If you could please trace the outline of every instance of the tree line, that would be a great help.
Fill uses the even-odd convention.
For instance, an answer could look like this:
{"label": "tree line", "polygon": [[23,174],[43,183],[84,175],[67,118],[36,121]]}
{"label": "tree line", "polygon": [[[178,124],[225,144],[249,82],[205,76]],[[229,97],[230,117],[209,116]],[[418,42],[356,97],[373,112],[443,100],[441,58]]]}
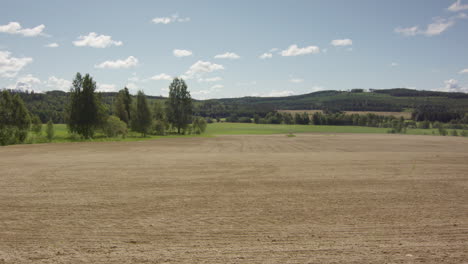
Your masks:
{"label": "tree line", "polygon": [[[197,116],[193,116],[193,105],[191,96],[185,81],[176,77],[169,86],[169,98],[163,103],[156,101],[151,105],[143,91],[138,91],[136,98],[130,95],[129,91],[126,87],[117,93],[113,104],[108,104],[103,98],[101,93],[96,92],[96,83],[89,74],[83,75],[77,73],[72,83],[68,98],[63,102],[65,103],[63,120],[66,124],[71,136],[86,139],[92,139],[99,131],[108,137],[127,136],[129,130],[140,133],[144,137],[150,134],[158,135],[175,134],[200,134],[204,132],[207,124],[205,119]],[[27,108],[19,92],[12,94],[9,90],[2,90],[0,97],[0,145],[24,143],[30,133],[38,137],[42,132],[43,122],[39,116],[31,113]],[[54,126],[50,117],[45,130],[47,139],[51,141],[54,137]]]}
{"label": "tree line", "polygon": [[[102,102],[102,97],[96,91],[96,83],[88,73],[84,77],[78,72],[72,84],[70,95],[70,101],[66,113],[66,123],[71,133],[75,134],[87,139],[93,137],[96,131],[100,130],[109,137],[120,136],[126,137],[129,128],[145,137],[149,134],[160,135],[166,135],[167,133],[188,134],[196,133],[199,134],[204,132],[206,128],[206,122],[199,117],[193,117],[192,99],[187,86],[184,80],[176,77],[169,86],[169,96],[164,105],[157,101],[151,106],[146,96],[143,91],[138,91],[135,101],[126,87],[118,92],[112,110],[106,109],[107,105]],[[112,113],[110,116],[108,112]]]}

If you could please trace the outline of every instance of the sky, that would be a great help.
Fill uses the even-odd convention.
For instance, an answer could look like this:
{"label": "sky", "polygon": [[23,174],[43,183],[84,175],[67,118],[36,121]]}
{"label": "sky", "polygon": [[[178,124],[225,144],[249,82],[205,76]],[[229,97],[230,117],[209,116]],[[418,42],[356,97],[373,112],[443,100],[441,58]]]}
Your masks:
{"label": "sky", "polygon": [[245,0],[227,1],[65,1],[1,0],[0,7],[0,88],[31,90],[38,92],[57,90],[68,91],[76,73],[89,74],[96,80],[98,91],[117,91],[127,86],[133,94],[142,89],[147,95],[167,95],[170,82],[175,77],[181,77],[186,81],[192,97],[199,99],[254,96],[283,96],[329,90],[408,88],[426,90],[468,92],[468,0],[371,0],[249,1]]}

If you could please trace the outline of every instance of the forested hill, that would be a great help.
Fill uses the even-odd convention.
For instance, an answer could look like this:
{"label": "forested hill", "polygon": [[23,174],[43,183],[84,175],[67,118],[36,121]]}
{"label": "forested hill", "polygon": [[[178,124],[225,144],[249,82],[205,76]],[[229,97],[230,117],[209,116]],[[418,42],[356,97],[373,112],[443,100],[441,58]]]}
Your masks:
{"label": "forested hill", "polygon": [[[241,116],[251,116],[255,114],[263,115],[273,110],[291,110],[318,109],[336,111],[403,111],[409,109],[426,108],[430,107],[435,110],[468,113],[468,93],[457,93],[426,91],[398,88],[396,89],[374,90],[365,93],[362,89],[354,89],[350,91],[323,91],[300,95],[281,97],[251,97],[199,100],[195,100],[195,114],[214,117],[225,117],[235,114]],[[56,123],[64,123],[63,118],[68,99],[68,93],[61,91],[52,91],[41,94],[37,93],[19,93],[32,113],[36,114],[45,122],[50,118]],[[117,93],[99,93],[108,110],[111,114],[113,101]],[[148,96],[150,102],[154,100],[165,100],[165,97]]]}

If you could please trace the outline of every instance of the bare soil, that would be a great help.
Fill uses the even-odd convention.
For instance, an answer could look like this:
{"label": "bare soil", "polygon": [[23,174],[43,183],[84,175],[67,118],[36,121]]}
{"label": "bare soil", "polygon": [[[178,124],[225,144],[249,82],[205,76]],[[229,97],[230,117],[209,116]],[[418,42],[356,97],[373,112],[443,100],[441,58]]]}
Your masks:
{"label": "bare soil", "polygon": [[298,134],[294,138],[283,135],[253,136],[225,136],[213,138],[178,138],[137,142],[73,143],[7,146],[0,148],[0,263],[468,263],[468,139],[455,137],[357,134]]}

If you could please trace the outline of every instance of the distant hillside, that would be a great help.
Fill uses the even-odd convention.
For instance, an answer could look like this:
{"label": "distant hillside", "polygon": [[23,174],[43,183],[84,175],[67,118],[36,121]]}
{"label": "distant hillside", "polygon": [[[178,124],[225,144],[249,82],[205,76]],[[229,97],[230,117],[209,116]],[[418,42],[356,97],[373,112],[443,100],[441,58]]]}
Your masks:
{"label": "distant hillside", "polygon": [[211,115],[212,112],[220,112],[215,109],[223,106],[235,112],[256,112],[262,109],[267,111],[276,110],[307,110],[316,109],[338,111],[386,111],[397,112],[409,109],[414,109],[423,106],[428,106],[449,111],[463,112],[464,113],[468,112],[468,94],[411,90],[412,89],[395,88],[397,89],[375,90],[368,92],[364,92],[360,89],[356,89],[350,92],[344,91],[323,91],[301,95],[282,97],[249,97],[206,100],[200,109],[202,115]]}
{"label": "distant hillside", "polygon": [[[271,111],[280,110],[307,110],[316,109],[338,111],[390,111],[395,112],[427,106],[448,111],[468,113],[468,93],[458,93],[423,91],[400,88],[395,89],[375,90],[364,92],[360,89],[355,89],[351,91],[323,91],[300,95],[281,97],[251,97],[199,100],[195,100],[195,113],[202,116],[225,117],[235,114],[241,116],[251,116],[255,114],[263,115]],[[64,123],[64,114],[68,99],[68,93],[61,91],[50,91],[42,94],[34,93],[20,93],[28,108],[31,112],[38,115],[44,122],[50,118],[56,123]],[[113,101],[117,93],[100,93],[100,94],[110,113],[112,112]],[[166,99],[164,97],[154,96],[148,96],[150,101]]]}

